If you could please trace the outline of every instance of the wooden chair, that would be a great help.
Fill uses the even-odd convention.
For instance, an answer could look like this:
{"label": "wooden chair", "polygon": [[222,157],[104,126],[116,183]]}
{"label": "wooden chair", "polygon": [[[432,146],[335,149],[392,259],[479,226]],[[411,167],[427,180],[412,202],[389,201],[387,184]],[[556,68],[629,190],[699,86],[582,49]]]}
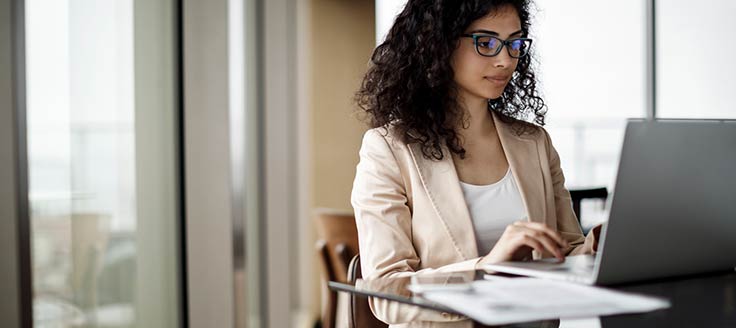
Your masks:
{"label": "wooden chair", "polygon": [[[318,209],[316,213],[316,220],[318,233],[317,250],[322,265],[324,288],[326,288],[323,292],[326,296],[322,317],[322,328],[335,328],[337,315],[337,292],[327,289],[327,281],[335,281],[343,283],[354,284],[361,276],[357,230],[353,213],[342,212],[329,209]],[[349,327],[356,328],[389,327],[375,317],[369,308],[368,299],[350,294],[347,311]]]}
{"label": "wooden chair", "polygon": [[327,281],[335,281],[348,284],[348,269],[351,259],[359,253],[358,244],[357,230],[353,213],[327,209],[317,209],[316,214],[316,222],[318,237],[316,245],[321,264],[325,299],[323,303],[322,328],[335,328],[337,309],[337,292],[329,290],[327,286]]}

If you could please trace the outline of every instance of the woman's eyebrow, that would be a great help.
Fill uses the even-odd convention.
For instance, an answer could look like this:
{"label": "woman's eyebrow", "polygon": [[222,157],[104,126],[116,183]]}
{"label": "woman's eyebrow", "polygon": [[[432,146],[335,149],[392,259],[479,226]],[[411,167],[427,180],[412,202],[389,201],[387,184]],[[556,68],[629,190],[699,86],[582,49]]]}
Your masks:
{"label": "woman's eyebrow", "polygon": [[511,34],[509,35],[511,36],[519,35],[523,34],[523,30],[519,30],[515,32]]}
{"label": "woman's eyebrow", "polygon": [[[495,36],[499,36],[499,33],[494,31],[482,29],[477,29],[479,30],[474,30],[469,33],[473,34],[476,33],[480,33]],[[523,33],[523,30],[518,30],[518,31],[511,33],[510,36],[519,35]]]}

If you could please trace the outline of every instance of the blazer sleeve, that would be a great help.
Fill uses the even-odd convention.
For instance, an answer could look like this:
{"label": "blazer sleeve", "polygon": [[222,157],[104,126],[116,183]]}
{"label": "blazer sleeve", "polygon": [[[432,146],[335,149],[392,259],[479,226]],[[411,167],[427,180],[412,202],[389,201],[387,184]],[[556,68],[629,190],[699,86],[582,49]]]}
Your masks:
{"label": "blazer sleeve", "polygon": [[[407,192],[399,164],[386,138],[378,130],[370,130],[364,135],[351,196],[351,203],[354,209],[359,241],[363,278],[369,279],[393,277],[397,278],[417,275],[474,270],[479,258],[469,260],[440,267],[418,270],[421,260],[418,256],[412,241],[412,212],[408,204]],[[371,298],[371,307],[378,318],[390,324],[396,324],[414,321],[455,321],[465,319],[461,316],[444,314],[398,303]]]}
{"label": "blazer sleeve", "polygon": [[593,245],[595,241],[593,233],[589,233],[588,236],[584,236],[578,220],[572,207],[571,195],[565,186],[565,178],[561,168],[559,156],[551,141],[549,134],[543,129],[544,133],[549,162],[550,171],[553,184],[554,198],[554,205],[557,222],[557,231],[569,242],[570,247],[564,251],[568,255],[594,254]]}

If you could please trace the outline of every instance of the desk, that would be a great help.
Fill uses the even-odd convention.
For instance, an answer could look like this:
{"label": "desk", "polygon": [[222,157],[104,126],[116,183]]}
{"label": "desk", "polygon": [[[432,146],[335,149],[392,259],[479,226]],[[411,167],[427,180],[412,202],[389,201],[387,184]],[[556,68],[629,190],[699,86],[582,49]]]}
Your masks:
{"label": "desk", "polygon": [[[641,314],[605,316],[599,318],[600,326],[605,328],[614,327],[727,327],[732,328],[736,327],[736,272],[726,272],[638,283],[611,287],[612,289],[668,298],[672,304],[670,308],[663,310]],[[411,281],[407,278],[384,278],[367,281],[359,280],[353,285],[329,282],[329,287],[334,290],[354,294],[363,297],[368,296],[377,297],[436,311],[453,313],[453,311],[437,304],[429,302],[411,293],[406,287]],[[559,325],[559,320],[511,325],[505,327],[546,327]],[[466,273],[478,279],[482,279],[482,273]]]}

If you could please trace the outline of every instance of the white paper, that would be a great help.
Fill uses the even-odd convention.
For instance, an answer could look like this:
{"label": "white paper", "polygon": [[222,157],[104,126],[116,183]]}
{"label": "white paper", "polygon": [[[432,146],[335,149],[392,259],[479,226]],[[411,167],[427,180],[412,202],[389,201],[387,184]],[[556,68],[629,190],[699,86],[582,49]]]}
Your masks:
{"label": "white paper", "polygon": [[585,318],[617,314],[647,312],[670,307],[669,301],[663,299],[616,291],[608,289],[559,281],[531,278],[515,278],[509,279],[486,281],[481,280],[473,282],[472,290],[463,292],[457,291],[433,291],[425,293],[421,296],[431,301],[448,307],[486,325],[495,325],[563,318]]}

